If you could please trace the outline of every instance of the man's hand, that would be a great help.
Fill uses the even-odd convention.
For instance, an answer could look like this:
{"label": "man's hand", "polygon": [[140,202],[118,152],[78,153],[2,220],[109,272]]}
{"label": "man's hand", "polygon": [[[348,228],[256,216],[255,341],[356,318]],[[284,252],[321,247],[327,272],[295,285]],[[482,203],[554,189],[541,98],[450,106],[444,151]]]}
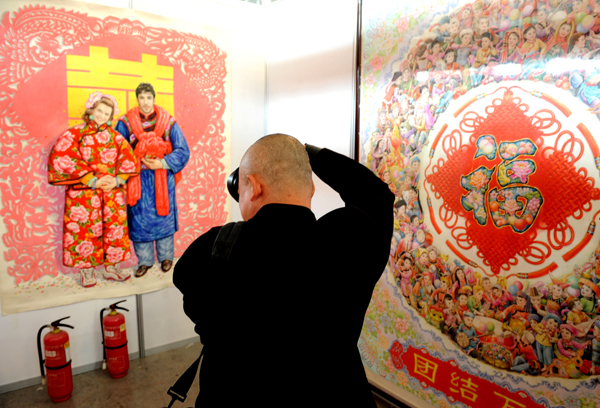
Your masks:
{"label": "man's hand", "polygon": [[148,168],[153,170],[162,169],[163,167],[161,160],[157,159],[154,159],[144,158],[141,160]]}

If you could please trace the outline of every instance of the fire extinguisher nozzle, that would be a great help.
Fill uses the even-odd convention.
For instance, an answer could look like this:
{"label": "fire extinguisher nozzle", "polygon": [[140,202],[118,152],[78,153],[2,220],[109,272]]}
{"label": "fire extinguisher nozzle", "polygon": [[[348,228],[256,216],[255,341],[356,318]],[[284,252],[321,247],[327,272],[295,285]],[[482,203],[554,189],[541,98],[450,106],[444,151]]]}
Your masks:
{"label": "fire extinguisher nozzle", "polygon": [[42,377],[42,385],[46,385],[46,378],[44,377]]}
{"label": "fire extinguisher nozzle", "polygon": [[106,360],[103,360],[102,366],[102,370],[106,370]]}

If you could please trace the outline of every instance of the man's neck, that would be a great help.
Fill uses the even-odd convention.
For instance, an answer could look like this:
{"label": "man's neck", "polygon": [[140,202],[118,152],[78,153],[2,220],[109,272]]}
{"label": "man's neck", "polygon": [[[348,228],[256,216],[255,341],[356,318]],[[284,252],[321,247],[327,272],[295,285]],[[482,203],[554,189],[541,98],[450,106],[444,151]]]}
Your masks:
{"label": "man's neck", "polygon": [[143,116],[141,117],[147,118],[155,112],[155,107],[153,106],[152,110],[151,110],[147,113],[143,112],[140,107],[140,114]]}
{"label": "man's neck", "polygon": [[262,204],[261,208],[269,204],[280,204],[300,206],[305,207],[311,210],[311,200],[306,200],[295,197],[288,197],[286,198],[282,198],[267,200]]}

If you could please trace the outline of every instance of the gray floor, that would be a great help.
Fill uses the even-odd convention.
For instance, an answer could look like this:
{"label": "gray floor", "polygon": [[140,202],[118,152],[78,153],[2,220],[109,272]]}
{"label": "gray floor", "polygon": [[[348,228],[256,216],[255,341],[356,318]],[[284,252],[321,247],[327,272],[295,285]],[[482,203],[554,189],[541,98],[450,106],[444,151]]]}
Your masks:
{"label": "gray floor", "polygon": [[[105,370],[97,370],[77,375],[73,377],[74,388],[72,396],[69,400],[56,404],[51,401],[45,388],[40,385],[25,388],[0,395],[0,408],[42,408],[46,407],[63,408],[96,408],[167,407],[171,399],[166,392],[199,354],[202,346],[199,342],[189,346],[156,354],[144,358],[131,361],[128,375],[119,379],[112,379]],[[175,402],[173,408],[181,408],[193,406],[199,391],[197,378],[189,393],[185,403]],[[378,408],[393,408],[396,407],[375,396]],[[226,407],[226,399],[224,399],[223,407]]]}

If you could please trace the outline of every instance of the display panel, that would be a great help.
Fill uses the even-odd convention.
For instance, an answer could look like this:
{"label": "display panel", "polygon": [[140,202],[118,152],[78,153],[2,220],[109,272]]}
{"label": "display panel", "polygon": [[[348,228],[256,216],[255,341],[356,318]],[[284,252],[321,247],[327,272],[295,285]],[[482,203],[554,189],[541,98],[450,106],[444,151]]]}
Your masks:
{"label": "display panel", "polygon": [[593,1],[562,2],[493,0],[470,2],[363,2],[361,76],[360,161],[387,183],[396,196],[394,233],[388,266],[375,290],[359,342],[365,366],[397,387],[442,407],[459,401],[470,406],[595,406],[600,400],[594,389],[597,368],[600,364],[599,279],[596,272],[600,255],[598,234],[594,234],[600,207],[600,151],[598,147],[600,95],[598,91],[599,6]]}
{"label": "display panel", "polygon": [[[0,291],[3,315],[92,299],[132,295],[172,286],[172,268],[164,274],[159,262],[143,276],[135,278],[138,260],[131,241],[149,242],[174,233],[174,248],[158,249],[175,261],[198,235],[228,220],[230,203],[225,191],[225,176],[230,170],[230,31],[195,25],[143,13],[76,2],[49,1],[41,5],[15,1],[3,3],[1,30],[4,42],[0,50],[0,127],[3,142],[0,169],[0,187],[2,203],[2,267],[0,271]],[[135,92],[140,83],[150,83],[154,90],[155,116],[143,116],[137,132],[137,108],[144,112]],[[87,128],[81,117],[87,109],[93,110],[104,96],[114,115],[110,123],[99,124],[92,113]],[[153,163],[163,158],[169,168],[162,165],[149,185],[141,176],[133,155]],[[123,176],[108,194],[100,188],[103,174]],[[146,213],[131,214],[135,204],[149,205]],[[84,175],[89,172],[97,176],[97,186]],[[136,180],[142,196],[134,198]],[[143,150],[135,145],[147,136]],[[107,268],[118,264],[122,272]]]}

